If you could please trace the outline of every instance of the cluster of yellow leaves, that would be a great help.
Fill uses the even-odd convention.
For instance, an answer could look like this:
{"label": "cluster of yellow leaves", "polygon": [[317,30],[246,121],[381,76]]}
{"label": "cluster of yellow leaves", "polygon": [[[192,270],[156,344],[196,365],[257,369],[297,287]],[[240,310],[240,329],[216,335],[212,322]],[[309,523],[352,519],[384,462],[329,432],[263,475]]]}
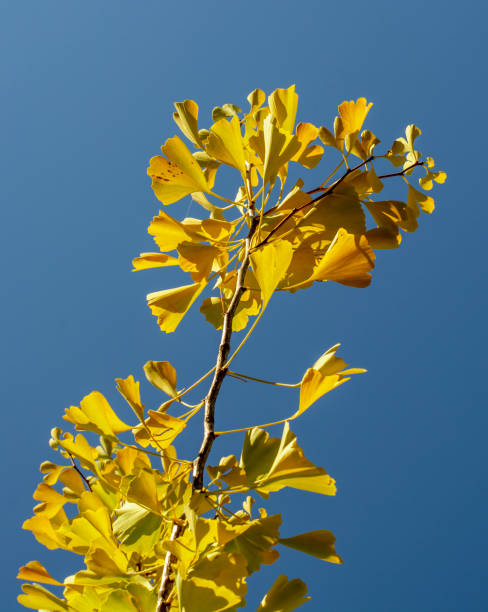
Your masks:
{"label": "cluster of yellow leaves", "polygon": [[[217,468],[207,468],[214,482],[203,492],[195,492],[189,481],[191,463],[179,460],[171,443],[182,430],[185,420],[166,414],[172,398],[157,410],[146,410],[140,399],[139,384],[131,377],[117,380],[118,389],[140,421],[138,426],[129,425],[120,419],[100,392],[92,392],[77,405],[67,409],[64,418],[78,430],[100,436],[100,444],[94,447],[83,433],[73,436],[58,429],[52,431],[51,444],[71,465],[46,462],[41,465],[43,480],[34,492],[34,516],[24,522],[23,527],[31,531],[39,542],[50,549],[63,549],[84,557],[85,568],[59,582],[36,560],[20,568],[19,578],[34,582],[25,585],[18,601],[27,608],[76,612],[146,611],[155,609],[163,561],[168,551],[175,556],[176,587],[175,610],[211,612],[243,606],[247,590],[246,579],[263,564],[272,564],[279,558],[278,545],[283,545],[333,563],[343,562],[335,551],[333,535],[327,531],[315,531],[288,538],[280,537],[281,515],[268,516],[263,508],[255,519],[250,515],[254,499],[247,496],[242,510],[232,511],[228,508],[232,494],[246,494],[252,489],[265,496],[286,486],[329,495],[336,494],[333,479],[307,459],[286,423],[281,440],[271,437],[262,429],[254,429],[246,435],[240,464],[233,457],[223,458]],[[262,601],[260,610],[278,610],[283,597],[303,603],[306,589],[301,581],[281,577]],[[144,368],[148,380],[171,398],[178,397],[176,372],[170,363],[149,361]],[[333,377],[343,362],[332,356],[339,364],[328,369],[323,357],[314,370]],[[173,526],[183,515],[186,527],[176,540],[171,537]],[[40,584],[63,587],[63,598],[53,594]],[[123,441],[123,435],[130,432],[139,446]],[[151,456],[160,457],[158,468],[151,461]],[[160,453],[148,452],[144,449],[150,445]],[[214,518],[203,518],[211,510]],[[224,482],[229,490],[221,493]]]}
{"label": "cluster of yellow leaves", "polygon": [[[270,437],[262,426],[248,428],[239,460],[233,455],[222,458],[217,465],[206,467],[211,480],[207,488],[195,491],[190,481],[192,462],[178,459],[173,443],[204,403],[186,404],[181,398],[198,383],[178,391],[176,369],[167,361],[148,361],[143,368],[147,379],[166,396],[161,406],[146,410],[134,377],[117,380],[117,388],[137,418],[136,425],[121,421],[101,392],[93,392],[66,410],[64,417],[79,433],[52,431],[51,447],[61,453],[63,463],[42,463],[43,480],[34,492],[34,516],[23,523],[46,548],[67,550],[84,557],[85,568],[59,582],[36,560],[20,569],[19,578],[33,582],[24,586],[18,602],[31,609],[73,612],[155,611],[165,556],[172,553],[174,581],[170,610],[182,612],[234,611],[245,604],[247,576],[279,558],[279,544],[333,563],[341,563],[330,531],[316,530],[290,537],[280,537],[281,515],[268,516],[262,507],[253,518],[251,490],[264,498],[286,487],[330,496],[337,492],[334,479],[306,458],[289,426],[322,396],[364,370],[351,368],[336,354],[338,344],[325,352],[293,387],[300,387],[299,407],[293,415],[269,425],[284,424],[281,438]],[[200,310],[217,329],[224,326],[224,316],[233,305],[232,331],[245,329],[251,316],[261,317],[275,291],[297,291],[318,282],[332,281],[360,289],[370,284],[376,249],[398,248],[402,231],[415,232],[420,211],[432,213],[435,200],[424,192],[446,179],[445,173],[434,170],[434,160],[414,149],[420,130],[411,124],[384,155],[375,153],[380,140],[363,126],[372,105],[363,98],[341,103],[332,130],[297,121],[298,97],[293,86],[266,94],[258,88],[249,94],[247,113],[231,103],[213,109],[210,129],[198,127],[198,106],[192,99],[176,103],[173,118],[194,151],[177,135],[165,141],[161,154],[152,158],[148,169],[155,195],[164,206],[172,204],[189,195],[206,213],[204,218],[175,218],[161,210],[148,226],[159,251],[140,254],[133,262],[134,270],[175,266],[191,276],[189,284],[150,293],[146,300],[162,331],[173,332],[196,300],[207,288],[215,293],[204,298]],[[288,612],[307,602],[305,583],[279,575],[256,612]],[[319,183],[306,190],[302,178],[285,190],[291,162],[306,170],[316,169],[327,148],[339,156],[339,164],[329,176],[320,174]],[[233,168],[240,183],[234,198],[223,197],[213,189],[221,165]],[[407,201],[377,199],[386,179],[398,177],[407,183]],[[380,159],[398,169],[388,174],[377,174]],[[424,170],[417,189],[411,183],[412,173],[419,168]],[[59,598],[40,584],[64,588]],[[189,408],[185,414],[169,414],[170,407]],[[232,504],[242,494],[246,498],[238,510]],[[99,436],[99,445],[89,442],[92,435]],[[174,524],[182,527],[175,538]]]}
{"label": "cluster of yellow leaves", "polygon": [[[237,270],[245,249],[245,234],[252,216],[259,215],[259,224],[251,239],[252,262],[245,279],[246,292],[241,298],[233,323],[233,331],[246,328],[250,317],[263,312],[274,290],[294,291],[311,286],[316,281],[332,281],[358,288],[369,286],[375,258],[374,249],[398,248],[402,231],[415,231],[420,210],[431,214],[434,208],[433,199],[412,186],[407,179],[415,167],[422,166],[427,174],[418,181],[423,190],[430,190],[434,182],[444,183],[445,173],[432,171],[435,162],[430,157],[423,161],[413,145],[421,130],[412,124],[407,127],[405,136],[395,140],[390,150],[382,156],[374,153],[379,140],[371,131],[361,129],[372,105],[362,98],[340,104],[332,133],[325,127],[296,121],[298,98],[293,85],[287,89],[277,89],[267,97],[262,90],[256,89],[247,96],[250,107],[246,114],[233,104],[216,107],[212,114],[215,123],[207,130],[198,127],[199,107],[193,100],[176,103],[175,122],[196,150],[192,152],[178,136],[171,137],[162,147],[162,154],[152,158],[148,170],[155,196],[167,206],[189,195],[208,212],[209,219],[188,218],[179,221],[162,211],[150,222],[149,231],[159,248],[160,253],[144,253],[134,260],[134,270],[176,265],[190,274],[193,283],[148,294],[148,303],[162,330],[171,333],[211,281],[216,295],[204,298],[200,311],[218,330],[235,291]],[[287,194],[284,190],[290,161],[307,169],[315,168],[322,159],[324,148],[317,140],[339,152],[342,160],[334,172],[317,187],[306,192],[302,179],[298,181]],[[398,173],[408,184],[408,201],[378,200],[376,196],[383,188],[383,183],[376,173],[373,161],[384,159],[404,169]],[[216,175],[221,164],[237,170],[241,183],[234,200],[213,192]],[[352,155],[361,161],[352,168],[348,162]],[[367,228],[367,212],[376,225]],[[280,183],[279,194],[274,187],[278,178]],[[342,167],[342,176],[336,177]]]}

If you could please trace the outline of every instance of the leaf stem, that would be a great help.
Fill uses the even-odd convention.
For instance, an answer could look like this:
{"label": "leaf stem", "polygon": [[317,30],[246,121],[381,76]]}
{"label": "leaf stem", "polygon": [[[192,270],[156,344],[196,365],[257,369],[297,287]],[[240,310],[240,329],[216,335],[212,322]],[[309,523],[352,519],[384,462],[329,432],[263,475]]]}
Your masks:
{"label": "leaf stem", "polygon": [[228,370],[228,375],[238,379],[244,379],[262,383],[272,385],[290,388],[296,388],[300,387],[301,383],[292,384],[275,382],[262,379],[246,375]]}

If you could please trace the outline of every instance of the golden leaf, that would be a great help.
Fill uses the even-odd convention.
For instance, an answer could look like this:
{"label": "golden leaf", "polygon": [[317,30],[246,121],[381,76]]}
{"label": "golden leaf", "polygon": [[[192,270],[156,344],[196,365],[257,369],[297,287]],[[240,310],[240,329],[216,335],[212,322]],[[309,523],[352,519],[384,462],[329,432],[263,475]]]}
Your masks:
{"label": "golden leaf", "polygon": [[169,333],[175,330],[193,303],[206,286],[206,281],[171,289],[164,290],[148,294],[147,297],[148,304],[153,314],[158,317],[158,323],[162,331]]}
{"label": "golden leaf", "polygon": [[74,424],[77,430],[87,430],[92,431],[101,435],[112,436],[129,430],[133,427],[128,425],[119,419],[108,403],[105,397],[96,390],[81,400],[80,407],[73,406],[65,410],[64,419]]}
{"label": "golden leaf", "polygon": [[25,580],[29,580],[37,582],[46,583],[44,584],[62,585],[62,583],[52,577],[49,573],[40,562],[36,561],[29,561],[26,565],[21,567],[17,576],[18,579]]}

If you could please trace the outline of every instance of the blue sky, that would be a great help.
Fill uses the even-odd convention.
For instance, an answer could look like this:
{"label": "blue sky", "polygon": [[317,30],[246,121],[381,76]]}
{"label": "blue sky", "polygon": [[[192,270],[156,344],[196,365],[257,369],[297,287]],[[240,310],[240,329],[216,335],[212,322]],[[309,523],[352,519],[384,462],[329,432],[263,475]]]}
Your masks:
{"label": "blue sky", "polygon": [[[2,224],[3,277],[1,285],[3,403],[1,563],[6,607],[16,609],[16,568],[33,558],[44,562],[57,578],[76,570],[78,558],[44,549],[20,525],[31,513],[40,462],[52,456],[47,445],[51,427],[62,425],[62,411],[96,388],[121,408],[113,378],[143,375],[141,367],[149,359],[172,361],[186,385],[213,363],[218,337],[195,308],[174,335],[162,335],[145,304],[145,293],[171,286],[172,276],[156,272],[131,274],[131,258],[154,247],[145,229],[158,207],[145,172],[148,160],[177,129],[171,118],[173,100],[197,99],[203,126],[213,106],[229,102],[244,106],[246,95],[257,86],[268,92],[297,83],[300,119],[330,127],[339,102],[363,96],[375,103],[367,123],[387,146],[411,122],[423,128],[419,148],[435,157],[438,167],[448,172],[447,183],[436,190],[436,212],[423,218],[419,232],[405,237],[401,250],[379,253],[372,285],[364,291],[330,284],[291,296],[277,296],[238,362],[238,371],[279,380],[297,380],[324,350],[339,341],[345,361],[369,370],[317,403],[293,428],[310,458],[326,468],[339,484],[336,499],[283,491],[269,508],[286,512],[285,536],[308,529],[331,528],[346,564],[336,567],[285,550],[279,563],[251,580],[248,610],[252,610],[278,573],[305,579],[313,599],[303,610],[341,612],[484,612],[488,607],[486,591],[486,355],[486,197],[485,193],[486,5],[480,2],[318,2],[163,2],[22,0],[2,3],[0,25]],[[222,429],[295,411],[296,398],[286,393],[229,381],[216,412]],[[180,453],[194,456],[200,433],[194,429],[182,442]],[[241,449],[238,435],[215,450],[223,454]],[[196,207],[184,201],[169,213],[197,215]]]}

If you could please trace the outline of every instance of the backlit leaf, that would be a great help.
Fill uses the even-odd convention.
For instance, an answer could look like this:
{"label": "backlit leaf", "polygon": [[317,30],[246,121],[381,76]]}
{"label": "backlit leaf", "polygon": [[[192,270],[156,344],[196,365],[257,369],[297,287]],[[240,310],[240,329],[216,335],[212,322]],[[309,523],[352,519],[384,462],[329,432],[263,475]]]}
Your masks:
{"label": "backlit leaf", "polygon": [[139,381],[135,381],[133,376],[131,375],[126,379],[116,379],[117,387],[118,390],[131,407],[139,419],[142,420],[143,418],[144,406],[141,401],[139,385],[140,385]]}
{"label": "backlit leaf", "polygon": [[214,246],[205,244],[198,244],[187,242],[183,242],[178,246],[179,258],[179,264],[182,270],[190,273],[193,281],[198,282],[208,277],[212,271],[215,262],[224,253],[227,259],[227,254]]}
{"label": "backlit leaf", "polygon": [[162,391],[171,397],[177,396],[177,391],[176,387],[177,381],[177,376],[176,371],[169,361],[148,361],[144,366],[144,372],[149,382]]}
{"label": "backlit leaf", "polygon": [[113,524],[113,529],[115,537],[123,544],[125,549],[137,552],[142,555],[150,554],[153,548],[160,538],[160,531],[162,523],[162,518],[146,509],[134,503],[126,502],[121,508],[116,511],[117,517]]}
{"label": "backlit leaf", "polygon": [[179,603],[181,612],[217,612],[234,609],[242,603],[247,590],[245,579],[247,575],[247,566],[244,556],[237,554],[221,553],[211,557],[203,558],[188,574],[187,579],[182,579],[180,573],[177,577],[177,587]]}
{"label": "backlit leaf", "polygon": [[250,485],[258,491],[266,493],[279,490],[287,486],[307,491],[329,495],[335,495],[336,491],[335,482],[324,470],[307,460],[297,442],[296,437],[290,430],[288,422],[285,423],[281,440],[277,438],[270,438],[266,431],[256,428],[246,433],[240,464],[244,468]]}
{"label": "backlit leaf", "polygon": [[156,243],[163,252],[175,250],[181,242],[192,240],[195,236],[191,229],[175,219],[163,211],[160,211],[158,216],[154,217],[148,228],[148,232],[153,236]]}
{"label": "backlit leaf", "polygon": [[28,608],[46,612],[68,612],[69,608],[67,602],[58,598],[46,589],[39,585],[33,584],[26,584],[22,585],[23,594],[19,595],[17,599],[20,604]]}
{"label": "backlit leaf", "polygon": [[198,105],[192,100],[185,100],[182,102],[175,102],[174,104],[176,111],[173,115],[173,119],[184,134],[194,145],[201,146],[201,142],[198,130]]}
{"label": "backlit leaf", "polygon": [[285,274],[291,262],[293,250],[292,246],[288,241],[281,240],[269,244],[259,249],[252,253],[251,258],[254,275],[261,289],[263,304],[265,308],[274,291]]}
{"label": "backlit leaf", "polygon": [[337,231],[336,237],[315,269],[310,280],[325,280],[334,281],[349,286],[361,288],[368,286],[372,280],[369,271],[374,268],[375,255],[364,236],[355,236],[342,228]]}
{"label": "backlit leaf", "polygon": [[172,256],[162,253],[141,253],[139,257],[135,258],[132,263],[134,271],[136,271],[158,267],[166,267],[179,265],[178,259]]}
{"label": "backlit leaf", "polygon": [[338,109],[342,123],[343,131],[337,136],[342,139],[347,134],[351,134],[359,132],[370,109],[372,107],[372,103],[368,104],[365,98],[358,98],[357,102],[351,101],[346,101],[339,105]]}
{"label": "backlit leaf", "polygon": [[279,127],[286,132],[293,133],[298,102],[298,96],[295,91],[295,84],[286,89],[276,89],[268,98],[268,102],[271,112],[276,118]]}
{"label": "backlit leaf", "polygon": [[311,599],[310,597],[306,597],[307,591],[307,587],[305,583],[299,579],[288,580],[287,576],[281,574],[275,581],[271,588],[261,602],[257,612],[291,612],[299,607]]}
{"label": "backlit leaf", "polygon": [[366,370],[357,368],[353,369],[347,369],[347,364],[340,358],[336,357],[335,353],[340,345],[337,344],[324,353],[311,368],[307,370],[301,382],[300,389],[300,397],[299,410],[290,418],[295,418],[304,412],[316,401],[325,394],[348,381],[350,375],[365,372]]}
{"label": "backlit leaf", "polygon": [[67,539],[59,532],[59,527],[68,521],[67,516],[62,508],[56,516],[48,518],[41,514],[28,519],[23,524],[21,528],[32,531],[36,539],[50,550],[67,547]]}
{"label": "backlit leaf", "polygon": [[269,565],[275,562],[279,557],[279,552],[272,548],[278,543],[279,537],[279,528],[282,522],[281,515],[277,514],[272,516],[258,519],[249,523],[244,532],[233,539],[227,544],[226,549],[229,552],[237,552],[241,554],[246,558],[248,571],[249,574],[259,570],[261,564]]}
{"label": "backlit leaf", "polygon": [[194,192],[209,192],[210,188],[201,168],[181,139],[176,136],[167,140],[162,147],[162,152],[167,157],[159,156],[152,157],[147,172],[152,179],[152,187],[157,198],[164,204],[172,204],[187,195]]}
{"label": "backlit leaf", "polygon": [[245,158],[240,126],[238,117],[235,114],[230,121],[226,119],[221,119],[212,126],[206,144],[206,149],[207,153],[222,162],[239,170],[244,178],[246,173]]}
{"label": "backlit leaf", "polygon": [[110,437],[122,432],[130,430],[132,426],[128,425],[120,420],[112,409],[103,395],[96,390],[81,400],[80,407],[73,406],[67,409],[63,418],[68,421],[74,424],[77,430],[87,430]]}
{"label": "backlit leaf", "polygon": [[23,580],[27,580],[49,584],[58,585],[62,585],[62,583],[52,577],[49,573],[43,566],[40,562],[36,561],[30,561],[24,566],[20,568],[18,573],[17,578]]}
{"label": "backlit leaf", "polygon": [[264,149],[263,182],[273,184],[282,166],[289,162],[300,149],[300,142],[297,137],[280,129],[276,123],[273,115],[269,115],[264,121]]}
{"label": "backlit leaf", "polygon": [[334,545],[336,539],[330,531],[326,530],[318,530],[309,532],[288,538],[280,538],[279,543],[294,549],[332,563],[343,563],[343,561],[336,553]]}
{"label": "backlit leaf", "polygon": [[307,168],[315,168],[321,159],[324,151],[323,147],[316,145],[309,145],[318,137],[319,129],[310,123],[298,123],[296,130],[296,136],[300,143],[300,148],[299,150],[292,159]]}
{"label": "backlit leaf", "polygon": [[164,449],[170,445],[186,426],[185,421],[176,417],[167,414],[163,411],[148,410],[148,416],[142,424],[133,429],[135,440],[142,446],[146,448],[149,444],[159,450]]}
{"label": "backlit leaf", "polygon": [[148,294],[147,297],[148,304],[153,314],[158,317],[158,324],[163,332],[169,333],[175,330],[188,310],[206,286],[206,281],[201,282],[172,289],[163,290]]}

